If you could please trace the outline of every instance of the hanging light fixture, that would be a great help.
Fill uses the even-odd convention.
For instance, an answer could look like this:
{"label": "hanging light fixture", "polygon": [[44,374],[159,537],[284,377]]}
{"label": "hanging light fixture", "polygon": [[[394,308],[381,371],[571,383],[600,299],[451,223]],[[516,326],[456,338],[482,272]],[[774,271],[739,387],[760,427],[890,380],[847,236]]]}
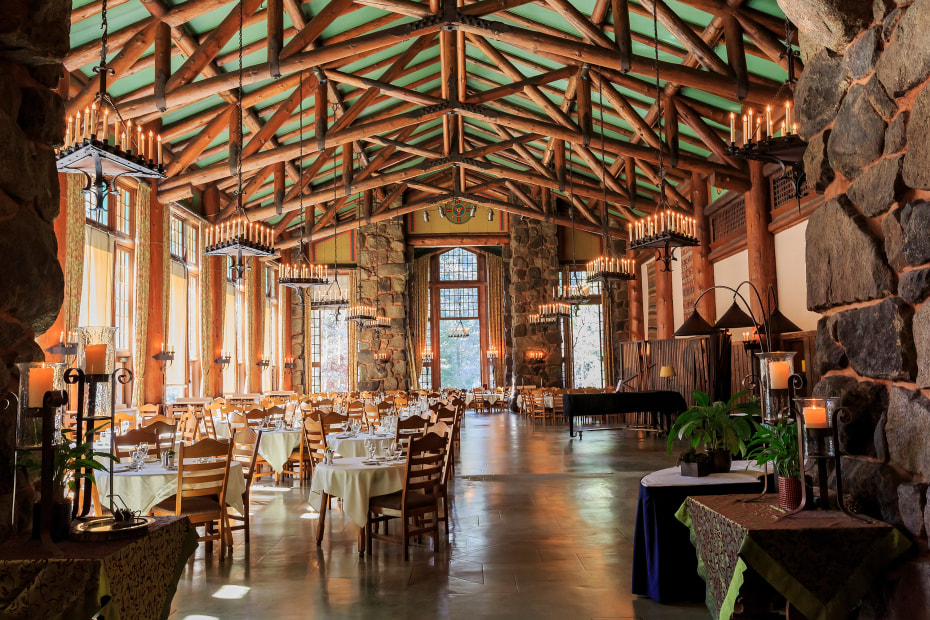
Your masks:
{"label": "hanging light fixture", "polygon": [[[312,243],[312,234],[315,223],[315,207],[312,207],[309,219],[303,204],[304,196],[302,180],[298,178],[299,205],[308,240],[306,252],[304,248],[304,235],[301,235],[299,242],[298,259],[294,265],[283,265],[283,275],[280,279],[281,284],[300,291],[310,288],[326,286],[330,283],[327,265],[312,264],[308,258]],[[299,165],[302,170],[303,163],[303,116],[298,105],[299,123]],[[299,81],[298,92],[303,93],[303,74],[302,70],[299,74]]]}
{"label": "hanging light fixture", "polygon": [[[359,323],[361,327],[373,327],[373,323],[379,319],[377,309],[373,306],[365,304],[360,304],[357,300],[361,298],[361,277],[362,269],[359,265],[357,268],[356,287],[356,303],[348,307],[346,314],[346,320]],[[360,230],[361,218],[358,211],[356,213],[358,223],[356,231]],[[345,179],[347,193],[349,187],[348,185],[349,181]],[[335,171],[334,173],[334,187],[335,185]],[[356,202],[356,211],[359,205]],[[347,157],[344,151],[343,157]],[[335,159],[334,161],[334,171],[335,169]]]}
{"label": "hanging light fixture", "polygon": [[[333,275],[332,279],[328,287],[324,291],[320,293],[318,289],[311,294],[311,309],[337,309],[337,321],[339,316],[338,311],[349,306],[348,290],[344,291],[339,283],[338,274],[338,218],[334,218],[333,247],[334,252]],[[333,183],[334,197],[333,205],[335,206],[337,199],[337,195],[335,169],[335,157],[334,159],[334,179]]]}
{"label": "hanging light fixture", "polygon": [[106,195],[117,193],[115,187],[117,180],[123,177],[162,179],[167,178],[162,153],[162,138],[149,131],[147,137],[139,125],[134,137],[132,121],[122,119],[116,104],[107,91],[107,76],[115,73],[107,64],[108,41],[107,0],[101,0],[101,41],[100,64],[92,68],[99,76],[99,90],[91,106],[68,118],[64,146],[56,152],[56,167],[59,172],[84,175],[86,181],[82,193],[93,197],[93,209],[106,209]]}
{"label": "hanging light fixture", "polygon": [[659,200],[654,214],[628,224],[629,246],[630,250],[647,249],[656,249],[656,261],[663,263],[663,271],[670,271],[672,262],[678,260],[674,255],[674,248],[694,246],[698,245],[695,219],[680,212],[670,206],[667,199],[667,182],[664,164],[664,150],[662,142],[662,115],[661,110],[662,90],[660,80],[660,70],[658,46],[657,4],[653,11],[655,68],[656,72],[656,104],[658,109],[657,124],[659,135],[658,163],[659,185]]}
{"label": "hanging light fixture", "polygon": [[[569,281],[554,288],[552,298],[554,302],[567,304],[574,306],[588,303],[590,299],[590,286],[587,280],[577,283],[572,283],[572,273],[570,267],[568,277]],[[576,265],[576,242],[574,216],[574,210],[573,179],[570,164],[568,168],[569,176],[569,200],[568,207],[571,224],[572,246],[572,266]],[[573,147],[569,142],[569,150]]]}
{"label": "hanging light fixture", "polygon": [[[230,149],[235,148],[235,158],[237,182],[236,198],[237,202],[236,210],[240,215],[236,219],[218,224],[207,229],[204,255],[222,255],[234,257],[235,261],[232,266],[237,280],[243,279],[246,270],[250,269],[244,261],[246,256],[266,257],[274,255],[274,234],[270,227],[249,221],[243,204],[242,152],[241,145],[234,145],[231,138]],[[239,135],[242,136],[243,118],[243,43],[242,39],[243,19],[243,8],[240,2],[239,14],[238,79],[239,83],[237,104]]]}
{"label": "hanging light fixture", "polygon": [[569,318],[571,315],[571,307],[568,303],[558,302],[552,303],[542,304],[539,309],[539,315],[544,318],[552,317],[557,320],[563,318]]}
{"label": "hanging light fixture", "polygon": [[[586,263],[586,278],[588,282],[599,282],[607,288],[611,282],[636,279],[634,270],[635,264],[633,260],[612,256],[610,249],[610,239],[607,233],[607,223],[605,219],[602,223],[603,232],[604,254]],[[600,111],[602,166],[606,174],[606,164],[604,106],[601,105]],[[598,80],[599,98],[602,104],[603,94],[603,76]],[[606,210],[607,198],[606,179],[602,183],[603,199]]]}
{"label": "hanging light fixture", "polygon": [[549,326],[557,323],[559,319],[553,315],[543,315],[538,313],[527,314],[527,321],[529,325],[538,328],[547,329]]}
{"label": "hanging light fixture", "polygon": [[447,333],[448,337],[453,338],[466,338],[470,336],[470,328],[466,327],[463,323],[461,319],[459,319],[456,325],[449,329]]}

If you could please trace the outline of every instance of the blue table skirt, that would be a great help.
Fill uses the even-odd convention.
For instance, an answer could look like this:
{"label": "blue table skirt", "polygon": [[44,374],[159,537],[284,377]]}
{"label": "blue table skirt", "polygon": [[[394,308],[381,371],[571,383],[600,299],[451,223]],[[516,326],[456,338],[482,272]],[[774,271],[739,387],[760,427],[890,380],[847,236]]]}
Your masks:
{"label": "blue table skirt", "polygon": [[664,604],[683,602],[703,602],[705,598],[705,583],[698,574],[696,552],[690,541],[689,530],[675,518],[675,513],[689,495],[719,495],[761,492],[764,484],[760,481],[751,483],[692,486],[640,486],[634,540],[632,594],[645,596]]}

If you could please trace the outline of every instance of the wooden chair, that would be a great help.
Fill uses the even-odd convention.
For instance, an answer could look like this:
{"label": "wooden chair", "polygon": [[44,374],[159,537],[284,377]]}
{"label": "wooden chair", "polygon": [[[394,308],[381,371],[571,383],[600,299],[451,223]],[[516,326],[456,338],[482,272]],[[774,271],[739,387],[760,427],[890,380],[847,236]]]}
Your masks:
{"label": "wooden chair", "polygon": [[342,431],[349,418],[347,415],[330,412],[323,412],[319,419],[326,434],[337,433]]}
{"label": "wooden chair", "polygon": [[[176,494],[156,505],[151,512],[156,516],[187,516],[194,526],[204,525],[204,534],[198,540],[208,542],[207,551],[211,550],[213,540],[221,540],[221,554],[225,554],[229,533],[228,514],[226,506],[226,496],[230,464],[234,445],[231,441],[218,441],[211,439],[204,439],[190,446],[180,445],[178,453],[178,473]],[[218,532],[214,531],[214,524],[218,524]],[[205,463],[200,461],[204,459],[211,459]]]}
{"label": "wooden chair", "polygon": [[272,419],[283,419],[285,415],[285,408],[282,406],[275,405],[265,409],[265,415]]}
{"label": "wooden chair", "polygon": [[114,411],[114,425],[121,433],[124,423],[128,423],[128,428],[125,430],[131,430],[136,428],[136,417],[135,413],[119,411]]}
{"label": "wooden chair", "polygon": [[392,402],[383,401],[377,405],[379,419],[394,414],[394,407]]}
{"label": "wooden chair", "polygon": [[319,409],[325,411],[332,411],[334,406],[334,401],[329,398],[323,398],[316,402],[314,409]]}
{"label": "wooden chair", "polygon": [[264,410],[255,408],[247,412],[245,416],[248,426],[252,428],[256,428],[261,426],[264,420],[269,415]]}
{"label": "wooden chair", "polygon": [[380,423],[380,413],[377,406],[369,404],[365,406],[364,413],[364,421],[368,428],[372,429]]}
{"label": "wooden chair", "polygon": [[248,421],[244,414],[233,412],[228,415],[228,424],[231,435],[238,431],[249,426]]}
{"label": "wooden chair", "polygon": [[324,459],[326,447],[326,435],[324,423],[307,417],[304,422],[303,430],[302,445],[304,453],[307,458],[311,475],[314,467]]}
{"label": "wooden chair", "polygon": [[[411,439],[422,436],[426,431],[429,421],[418,416],[412,416],[404,419],[398,419],[395,432],[395,440],[396,444],[402,446],[405,453],[409,446]],[[401,431],[419,431],[419,434],[415,433],[405,433]]]}
{"label": "wooden chair", "polygon": [[[431,433],[411,440],[407,456],[404,487],[402,491],[370,498],[368,510],[368,522],[367,551],[371,554],[371,542],[374,538],[402,544],[404,548],[404,560],[409,561],[409,542],[412,537],[427,533],[433,540],[434,551],[438,551],[439,532],[438,527],[442,477],[448,442],[448,438]],[[377,524],[398,518],[402,521],[400,537],[394,537],[378,532]],[[429,522],[424,522],[424,516],[433,515]],[[411,523],[411,519],[416,519],[416,523]]]}
{"label": "wooden chair", "polygon": [[138,414],[138,418],[140,422],[140,425],[144,425],[145,421],[158,415],[159,415],[159,406],[155,404],[145,404],[139,408]]}
{"label": "wooden chair", "polygon": [[201,438],[200,421],[194,413],[190,410],[182,416],[181,427],[181,440],[189,445],[193,443]]}
{"label": "wooden chair", "polygon": [[148,453],[150,457],[159,457],[158,437],[155,431],[146,429],[135,429],[126,432],[123,435],[115,436],[114,441],[115,456],[121,461],[125,458],[130,458],[130,451],[141,443],[145,443],[149,444]]}
{"label": "wooden chair", "polygon": [[309,481],[312,475],[312,470],[313,466],[310,454],[307,449],[306,445],[306,431],[307,423],[309,422],[322,432],[319,422],[313,419],[304,420],[302,438],[298,445],[292,452],[284,463],[281,475],[293,476],[299,479],[302,485],[305,480]]}
{"label": "wooden chair", "polygon": [[549,415],[545,407],[544,394],[540,391],[535,391],[531,393],[529,400],[531,409],[530,411],[534,424],[540,420],[545,424],[549,418]]}
{"label": "wooden chair", "polygon": [[258,446],[261,439],[262,431],[256,433],[253,429],[246,428],[235,433],[232,438],[232,460],[240,462],[246,486],[242,496],[243,502],[243,511],[242,515],[228,514],[228,519],[243,523],[240,525],[227,527],[230,532],[244,529],[246,545],[250,542],[250,506],[249,502],[250,490],[259,458],[258,451]]}
{"label": "wooden chair", "polygon": [[348,403],[346,410],[346,412],[350,418],[362,419],[364,422],[364,415],[365,403],[359,400],[355,400]]}
{"label": "wooden chair", "polygon": [[161,420],[157,420],[144,425],[142,430],[147,430],[155,433],[159,452],[163,449],[174,449],[177,427],[175,423],[169,423]]}

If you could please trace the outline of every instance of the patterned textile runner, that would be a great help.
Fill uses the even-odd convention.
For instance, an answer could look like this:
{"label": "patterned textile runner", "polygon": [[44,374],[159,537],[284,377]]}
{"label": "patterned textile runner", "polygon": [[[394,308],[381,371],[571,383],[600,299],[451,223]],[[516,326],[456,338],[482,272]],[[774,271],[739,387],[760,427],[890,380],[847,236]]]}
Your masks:
{"label": "patterned textile runner", "polygon": [[874,520],[862,523],[839,511],[807,511],[780,519],[784,512],[777,508],[777,495],[755,502],[739,501],[758,497],[750,495],[689,496],[675,516],[691,530],[691,539],[698,553],[698,571],[707,584],[706,603],[713,617],[718,620],[730,620],[747,568],[751,568],[810,620],[844,619],[858,605],[876,577],[911,545],[906,537],[889,524]]}
{"label": "patterned textile runner", "polygon": [[149,526],[148,533],[137,538],[111,542],[86,542],[64,541],[56,544],[60,552],[53,555],[45,551],[39,543],[22,536],[6,541],[0,548],[0,617],[11,620],[43,618],[86,620],[101,608],[101,599],[106,596],[112,597],[103,614],[107,620],[140,620],[167,619],[184,564],[197,547],[196,532],[187,517],[164,517]]}

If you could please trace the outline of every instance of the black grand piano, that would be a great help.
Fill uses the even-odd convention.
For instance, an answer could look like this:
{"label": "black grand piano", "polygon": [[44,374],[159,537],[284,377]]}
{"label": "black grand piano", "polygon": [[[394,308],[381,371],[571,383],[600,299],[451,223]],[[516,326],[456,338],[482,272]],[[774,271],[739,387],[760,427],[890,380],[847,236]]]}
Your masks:
{"label": "black grand piano", "polygon": [[[574,418],[611,415],[642,412],[655,414],[655,430],[668,430],[670,425],[669,421],[672,415],[685,411],[689,407],[679,392],[667,390],[655,391],[625,391],[609,393],[579,394],[563,394],[563,415],[568,419],[570,436],[575,437]],[[582,439],[583,430],[579,428],[578,435]]]}

